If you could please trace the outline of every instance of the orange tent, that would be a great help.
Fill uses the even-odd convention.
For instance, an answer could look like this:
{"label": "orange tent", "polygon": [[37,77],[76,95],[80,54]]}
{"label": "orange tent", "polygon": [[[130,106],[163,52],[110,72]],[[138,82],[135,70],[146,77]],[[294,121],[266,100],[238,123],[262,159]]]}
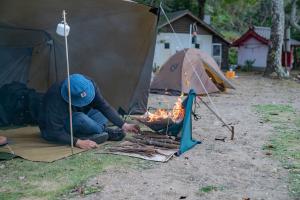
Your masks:
{"label": "orange tent", "polygon": [[[188,93],[190,89],[194,89],[197,95],[206,94],[205,89],[209,93],[224,91],[228,88],[234,89],[234,87],[226,78],[212,57],[206,53],[200,50],[196,49],[185,49],[174,54],[162,67],[158,74],[154,78],[151,85],[151,92],[156,93],[164,94],[167,92],[175,95],[182,93]],[[200,83],[199,77],[202,81]]]}

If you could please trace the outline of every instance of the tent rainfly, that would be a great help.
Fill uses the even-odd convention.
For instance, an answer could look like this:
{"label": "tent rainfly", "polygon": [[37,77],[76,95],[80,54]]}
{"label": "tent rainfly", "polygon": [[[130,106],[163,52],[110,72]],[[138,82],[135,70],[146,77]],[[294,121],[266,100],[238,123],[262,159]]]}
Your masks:
{"label": "tent rainfly", "polygon": [[24,83],[40,92],[45,92],[52,83],[63,80],[66,76],[66,62],[63,38],[56,34],[56,26],[61,17],[62,10],[68,10],[68,23],[72,29],[68,38],[69,43],[70,73],[81,73],[90,77],[96,81],[107,100],[117,109],[121,109],[125,111],[144,112],[146,108],[151,76],[154,47],[156,37],[157,9],[131,1],[121,0],[63,0],[28,0],[24,1],[16,0],[0,0],[0,86],[15,81]]}
{"label": "tent rainfly", "polygon": [[[234,87],[226,78],[212,57],[206,53],[200,50],[196,49],[185,49],[174,54],[162,67],[159,72],[154,78],[151,84],[151,92],[153,93],[178,95],[182,93],[187,94],[190,89],[195,89],[194,90],[197,95],[202,95],[207,93],[205,92],[212,93],[221,91],[225,91],[227,87],[228,88],[234,89]],[[198,75],[201,80],[203,84],[202,85],[197,76]],[[196,75],[195,70],[197,73]]]}

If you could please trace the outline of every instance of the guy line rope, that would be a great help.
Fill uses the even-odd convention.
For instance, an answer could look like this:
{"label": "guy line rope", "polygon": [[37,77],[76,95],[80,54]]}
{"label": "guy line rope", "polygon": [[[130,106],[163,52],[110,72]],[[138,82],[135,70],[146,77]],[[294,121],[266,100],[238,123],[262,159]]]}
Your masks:
{"label": "guy line rope", "polygon": [[[216,113],[217,118],[232,132],[233,132],[233,127],[229,127],[229,126],[222,118],[218,111],[209,94],[204,85],[204,84],[201,79],[197,71],[196,70],[194,65],[188,55],[186,50],[183,45],[181,41],[178,37],[165,11],[162,6],[162,2],[160,5],[160,8],[169,25],[170,26],[175,37],[177,43],[183,50],[186,55],[187,60],[192,68],[196,76],[205,92],[209,100],[209,101],[213,107],[214,108],[209,108],[209,107],[205,102],[206,107],[208,107],[215,115]],[[203,102],[204,104],[204,102],[201,98],[197,97]]]}

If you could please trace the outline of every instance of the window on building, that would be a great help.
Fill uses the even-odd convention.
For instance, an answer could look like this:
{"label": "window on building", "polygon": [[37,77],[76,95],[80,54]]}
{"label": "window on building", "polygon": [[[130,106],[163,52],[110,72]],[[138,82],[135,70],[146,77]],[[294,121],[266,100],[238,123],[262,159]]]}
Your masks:
{"label": "window on building", "polygon": [[222,53],[222,45],[220,44],[213,44],[213,56],[217,57],[221,57]]}
{"label": "window on building", "polygon": [[170,49],[170,43],[164,43],[164,48],[166,49]]}
{"label": "window on building", "polygon": [[196,49],[200,49],[200,44],[198,43],[196,43],[195,46]]}
{"label": "window on building", "polygon": [[220,67],[222,63],[222,44],[218,43],[214,43],[212,47],[212,55],[214,59],[217,63]]}

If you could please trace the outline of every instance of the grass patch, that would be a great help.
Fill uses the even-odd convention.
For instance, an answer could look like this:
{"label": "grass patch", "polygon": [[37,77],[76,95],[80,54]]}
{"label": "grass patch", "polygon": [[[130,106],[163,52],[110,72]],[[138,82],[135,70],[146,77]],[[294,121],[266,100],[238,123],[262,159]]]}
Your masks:
{"label": "grass patch", "polygon": [[199,189],[197,193],[199,196],[202,196],[209,193],[216,191],[222,191],[224,190],[224,186],[206,185],[208,186],[204,186],[200,188]]}
{"label": "grass patch", "polygon": [[255,106],[256,110],[261,116],[264,121],[265,122],[280,123],[281,125],[284,123],[290,123],[291,120],[295,120],[295,112],[293,108],[289,105],[280,105],[272,104],[269,104],[265,105],[257,105]]}
{"label": "grass patch", "polygon": [[275,134],[270,138],[270,142],[263,147],[264,151],[265,150],[271,151],[275,158],[280,160],[282,163],[284,168],[289,170],[289,175],[288,179],[289,185],[289,191],[291,195],[296,198],[300,196],[300,115],[296,113],[294,109],[289,105],[279,105],[273,104],[271,105],[259,105],[255,106],[256,109],[261,116],[264,121],[271,123],[274,128]]}
{"label": "grass patch", "polygon": [[206,186],[199,189],[200,192],[204,193],[208,193],[213,191],[217,191],[218,189],[218,187],[210,185],[211,186]]}
{"label": "grass patch", "polygon": [[[87,179],[102,172],[109,167],[117,167],[134,165],[139,166],[147,165],[148,162],[142,160],[121,156],[102,154],[96,154],[92,151],[88,151],[68,158],[51,163],[44,163],[27,161],[22,159],[12,159],[14,160],[0,162],[1,168],[0,178],[1,182],[0,187],[0,199],[5,199],[5,200],[26,198],[29,199],[59,199],[78,187],[82,187]],[[86,187],[82,194],[85,195],[100,191],[102,187],[90,187]]]}

